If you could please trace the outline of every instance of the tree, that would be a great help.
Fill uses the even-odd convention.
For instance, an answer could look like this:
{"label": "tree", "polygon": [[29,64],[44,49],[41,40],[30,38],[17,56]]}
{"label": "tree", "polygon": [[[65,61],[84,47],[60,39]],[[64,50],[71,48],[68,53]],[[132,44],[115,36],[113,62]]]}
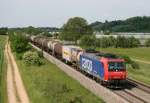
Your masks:
{"label": "tree", "polygon": [[129,38],[122,36],[118,36],[116,40],[116,44],[115,47],[128,48],[138,47],[140,44],[140,43],[139,39],[136,39],[136,38],[132,36],[133,37],[127,37]]}
{"label": "tree", "polygon": [[104,23],[100,22],[96,22],[91,24],[91,26],[94,30],[95,31],[101,31],[103,30],[105,34],[105,31],[118,32],[150,32],[150,16],[144,16],[142,17],[135,17],[129,18],[125,20],[121,20],[109,21],[105,21]]}
{"label": "tree", "polygon": [[0,28],[0,35],[6,35],[8,30],[8,28],[6,27],[2,27],[4,28]]}
{"label": "tree", "polygon": [[129,43],[128,41],[128,47],[133,48],[133,47],[137,47],[141,44],[140,43],[139,39],[136,39],[136,38],[132,36],[133,37],[129,37],[128,39]]}
{"label": "tree", "polygon": [[10,33],[9,35],[9,39],[11,42],[11,46],[12,50],[18,53],[21,53],[29,49],[30,48],[28,44],[28,39],[27,41],[26,37],[21,34],[15,34],[17,33],[13,34],[15,33]]}
{"label": "tree", "polygon": [[91,35],[85,35],[81,37],[80,40],[80,44],[79,42],[80,46],[81,46],[85,48],[95,48],[96,47],[95,43],[97,42],[95,42],[96,38],[95,35],[89,36]]}
{"label": "tree", "polygon": [[146,46],[149,47],[150,47],[150,38],[148,38],[145,43]]}
{"label": "tree", "polygon": [[126,37],[122,36],[118,36],[116,40],[116,45],[114,46],[118,48],[119,47],[123,48],[127,48],[129,43]]}
{"label": "tree", "polygon": [[76,43],[77,43],[77,40],[82,36],[88,34],[86,35],[91,34],[93,34],[92,28],[90,27],[85,19],[80,17],[73,17],[75,18],[70,18],[67,23],[63,25],[61,34],[59,35],[60,39],[64,40],[73,41]]}
{"label": "tree", "polygon": [[52,33],[51,35],[50,33],[46,31],[41,33],[43,36],[49,37],[52,37]]}
{"label": "tree", "polygon": [[40,28],[35,28],[31,26],[30,26],[26,28],[25,27],[25,32],[29,34],[36,35],[37,35],[43,32]]}
{"label": "tree", "polygon": [[56,40],[57,39],[59,35],[58,33],[54,33],[53,36]]}

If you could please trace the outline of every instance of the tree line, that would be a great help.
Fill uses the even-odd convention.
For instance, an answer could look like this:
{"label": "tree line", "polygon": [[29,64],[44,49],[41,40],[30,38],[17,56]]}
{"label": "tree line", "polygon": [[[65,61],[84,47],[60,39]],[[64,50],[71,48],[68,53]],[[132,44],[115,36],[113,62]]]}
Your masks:
{"label": "tree line", "polygon": [[91,27],[95,30],[93,31],[104,31],[104,33],[106,32],[107,34],[108,30],[110,32],[150,32],[150,18],[149,16],[145,16],[141,17],[139,16],[137,17],[132,17],[125,20],[121,20],[109,21],[106,20],[105,22],[98,22],[98,21],[91,24],[90,23]]}
{"label": "tree line", "polygon": [[[87,22],[84,18],[78,17],[73,17],[75,18],[71,18],[62,26],[61,31],[59,35],[59,37],[61,40],[74,41],[76,45],[77,44],[78,44],[83,47],[90,48],[102,47],[103,48],[111,47],[120,48],[132,48],[140,46],[140,41],[134,37],[133,36],[131,37],[117,36],[119,37],[115,38],[112,36],[108,37],[96,38],[94,34],[93,33],[94,30],[92,28]],[[150,39],[148,39],[145,43],[146,46],[150,46]]]}
{"label": "tree line", "polygon": [[[75,44],[79,44],[86,47],[92,47],[90,46],[96,47],[100,47],[107,48],[105,47],[127,48],[138,47],[140,44],[139,40],[133,37],[128,38],[121,36],[117,36],[119,37],[115,38],[111,36],[107,38],[107,37],[100,38],[96,38],[94,34],[92,33],[96,30],[92,27],[101,24],[100,22],[96,22],[94,26],[94,24],[90,25],[84,18],[80,17],[72,17],[74,18],[70,18],[60,29],[58,28],[52,28],[46,27],[44,28],[40,27],[36,28],[31,26],[27,27],[19,28],[0,28],[0,34],[7,34],[8,31],[14,31],[21,34],[22,33],[33,35],[41,35],[49,37],[53,37],[58,38],[62,40],[71,41],[75,42]],[[105,25],[103,29],[104,31],[105,29],[105,33],[109,34],[109,31],[107,31],[107,28],[118,25],[122,24],[123,21],[112,21],[111,23],[109,22],[107,20],[106,24],[108,24],[110,23],[110,25]],[[128,21],[128,24],[133,24],[139,20],[147,19],[150,17],[135,17],[133,18],[127,19],[126,22]],[[145,46],[149,47],[150,45],[150,39],[147,39],[145,43]],[[50,34],[49,30],[59,32],[59,34]],[[134,23],[131,22],[135,21],[134,22]],[[143,19],[140,19],[141,18]]]}
{"label": "tree line", "polygon": [[112,36],[108,37],[97,38],[93,35],[91,36],[85,35],[87,36],[83,36],[79,41],[81,42],[79,42],[80,46],[87,48],[100,48],[98,47],[103,48],[113,47],[116,48],[131,48],[138,47],[140,46],[140,42],[139,39],[137,39],[133,37],[129,37],[119,36],[116,38]]}

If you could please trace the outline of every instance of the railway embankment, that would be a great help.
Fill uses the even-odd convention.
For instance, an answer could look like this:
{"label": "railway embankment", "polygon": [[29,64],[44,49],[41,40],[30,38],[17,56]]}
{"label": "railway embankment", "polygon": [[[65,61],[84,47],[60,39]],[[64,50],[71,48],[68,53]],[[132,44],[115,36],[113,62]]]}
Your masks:
{"label": "railway embankment", "polygon": [[[79,82],[79,83],[92,92],[99,97],[101,97],[105,102],[112,103],[126,103],[128,102],[110,90],[104,87],[92,80],[85,76],[79,72],[73,69],[69,66],[63,63],[63,62],[48,54],[47,52],[43,51],[43,56],[48,60],[54,64],[55,64],[63,71],[68,75]],[[30,45],[34,46],[32,47],[38,50],[39,51],[41,51],[41,49],[32,44]]]}

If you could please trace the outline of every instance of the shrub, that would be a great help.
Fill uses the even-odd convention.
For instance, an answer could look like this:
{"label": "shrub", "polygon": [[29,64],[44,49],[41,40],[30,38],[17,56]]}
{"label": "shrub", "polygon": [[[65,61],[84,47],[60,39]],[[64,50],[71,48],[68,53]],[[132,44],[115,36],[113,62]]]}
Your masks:
{"label": "shrub", "polygon": [[41,65],[42,63],[42,62],[37,52],[33,52],[30,51],[26,52],[25,52],[23,56],[23,60],[26,65]]}
{"label": "shrub", "polygon": [[124,59],[127,64],[131,64],[132,62],[131,58],[129,56],[125,55],[119,55],[119,57]]}
{"label": "shrub", "polygon": [[38,56],[41,58],[43,58],[43,52],[42,51],[38,51]]}
{"label": "shrub", "polygon": [[133,61],[131,63],[132,68],[135,69],[139,69],[140,68],[138,64],[139,63],[137,63]]}
{"label": "shrub", "polygon": [[139,69],[140,68],[138,64],[139,63],[137,63],[133,61],[132,61],[130,57],[126,55],[119,55],[119,57],[124,59],[126,62],[126,63],[131,65],[133,69]]}
{"label": "shrub", "polygon": [[16,58],[20,60],[22,60],[23,53],[16,53]]}

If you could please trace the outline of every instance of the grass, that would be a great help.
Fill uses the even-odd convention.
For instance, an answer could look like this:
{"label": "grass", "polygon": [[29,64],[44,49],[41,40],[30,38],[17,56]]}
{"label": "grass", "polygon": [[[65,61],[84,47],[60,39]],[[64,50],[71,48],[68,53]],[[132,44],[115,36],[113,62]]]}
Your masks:
{"label": "grass", "polygon": [[6,41],[6,36],[2,35],[0,35],[0,103],[7,103],[7,98],[6,83],[6,62],[4,56],[4,48]]}
{"label": "grass", "polygon": [[[122,48],[124,49],[120,48],[103,48],[98,50],[100,50],[100,51],[113,53],[118,54],[123,54],[127,55],[132,58],[135,58],[141,60],[150,61],[150,48],[128,48],[126,49]],[[128,77],[138,80],[149,85],[150,85],[150,64],[143,63],[141,62],[137,62],[140,68],[141,69],[134,69],[128,66],[127,68],[128,72]]]}
{"label": "grass", "polygon": [[150,48],[103,48],[98,50],[101,50],[99,51],[112,52],[110,53],[124,54],[130,56],[132,58],[143,60],[148,61],[150,61]]}
{"label": "grass", "polygon": [[77,81],[73,79],[68,76],[55,65],[44,59],[43,58],[44,64],[45,65],[39,66],[26,66],[23,62],[22,60],[17,60],[17,63],[20,69],[21,74],[26,88],[30,98],[31,102],[32,103],[102,103],[103,101],[88,90],[86,89],[82,86]]}
{"label": "grass", "polygon": [[140,69],[132,69],[130,66],[128,69],[128,76],[132,78],[140,81],[145,83],[146,84],[150,85],[150,64],[146,64],[138,62],[137,61],[138,65],[139,63]]}

